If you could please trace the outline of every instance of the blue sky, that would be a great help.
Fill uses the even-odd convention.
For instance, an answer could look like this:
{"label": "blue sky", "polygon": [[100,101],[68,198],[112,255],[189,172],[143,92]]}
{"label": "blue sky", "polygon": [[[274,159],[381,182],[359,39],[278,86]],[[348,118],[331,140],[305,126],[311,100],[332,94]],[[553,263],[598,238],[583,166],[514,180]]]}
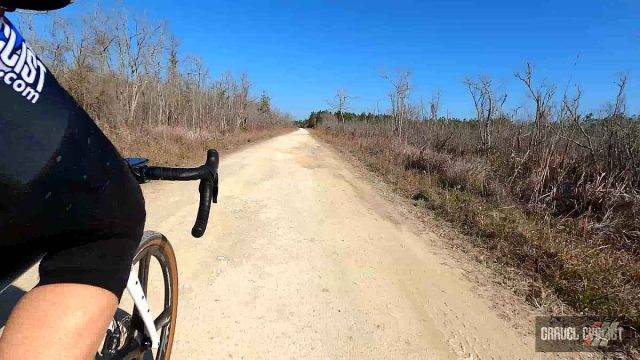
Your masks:
{"label": "blue sky", "polygon": [[[506,108],[527,104],[526,94],[512,74],[528,61],[536,65],[537,78],[557,83],[561,93],[570,79],[583,87],[585,110],[596,110],[615,95],[615,77],[623,71],[629,74],[628,99],[632,113],[640,112],[640,0],[587,1],[304,1],[124,0],[124,5],[147,13],[152,19],[165,19],[180,40],[182,53],[202,56],[214,75],[229,69],[234,73],[247,72],[254,85],[254,95],[267,90],[277,107],[299,118],[306,117],[310,111],[325,108],[337,89],[341,87],[354,97],[349,108],[356,112],[388,109],[389,84],[379,76],[381,72],[401,68],[412,72],[413,100],[428,99],[436,88],[442,93],[442,112],[461,117],[473,115],[473,105],[461,81],[468,75],[489,74],[509,95]],[[91,6],[91,2],[83,1],[63,11],[72,14]]]}

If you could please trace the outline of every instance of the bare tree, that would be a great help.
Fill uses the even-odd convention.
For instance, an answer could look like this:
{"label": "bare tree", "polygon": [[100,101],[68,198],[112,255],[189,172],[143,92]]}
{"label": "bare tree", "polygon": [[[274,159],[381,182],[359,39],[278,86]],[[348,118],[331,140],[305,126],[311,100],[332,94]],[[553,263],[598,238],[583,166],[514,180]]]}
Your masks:
{"label": "bare tree", "polygon": [[542,130],[550,121],[552,113],[552,100],[556,90],[555,86],[543,84],[536,86],[533,82],[533,67],[530,63],[526,63],[526,68],[524,72],[516,72],[514,76],[524,84],[535,104],[536,109],[534,118],[536,129],[536,135],[532,139],[536,142],[541,135]]}
{"label": "bare tree", "polygon": [[491,127],[492,121],[498,116],[502,115],[502,107],[507,97],[506,93],[497,94],[493,88],[492,80],[485,76],[480,76],[477,81],[468,77],[464,82],[473,100],[475,108],[482,148],[487,149],[492,146]]}
{"label": "bare tree", "polygon": [[383,77],[390,82],[392,87],[389,96],[391,107],[391,115],[394,122],[393,127],[394,132],[399,138],[403,138],[403,125],[406,120],[408,120],[408,116],[410,112],[410,108],[408,101],[411,86],[410,85],[410,79],[411,75],[409,71],[403,70],[398,70],[394,77],[383,73]]}
{"label": "bare tree", "polygon": [[123,95],[125,99],[127,112],[127,122],[133,123],[137,105],[141,95],[151,78],[159,77],[160,63],[165,49],[164,38],[165,28],[163,23],[154,24],[146,19],[135,16],[131,19],[125,14],[121,14],[119,18],[120,23],[115,25],[121,30],[115,33],[119,36],[115,39],[118,59],[118,72],[123,83]]}
{"label": "bare tree", "polygon": [[236,115],[236,129],[245,128],[247,119],[247,109],[249,101],[249,93],[251,84],[247,75],[243,73],[240,77],[240,81],[236,98],[237,98],[237,102],[235,111]]}
{"label": "bare tree", "polygon": [[626,113],[626,96],[625,91],[628,78],[626,74],[621,75],[616,83],[618,90],[615,102],[612,113],[612,116],[617,117],[622,115]]}
{"label": "bare tree", "polygon": [[430,115],[430,120],[433,121],[437,120],[439,116],[440,104],[441,94],[439,90],[436,90],[432,95],[429,105]]}
{"label": "bare tree", "polygon": [[[577,140],[572,136],[559,135],[560,137],[571,142],[580,147],[588,150],[592,161],[595,161],[596,157],[596,151],[594,147],[594,143],[591,137],[587,132],[583,124],[579,109],[582,95],[582,91],[580,87],[576,86],[576,92],[574,96],[570,97],[565,93],[563,96],[559,117],[560,122],[569,125],[569,126],[578,130],[583,140]],[[558,132],[562,131],[561,127]]]}
{"label": "bare tree", "polygon": [[338,115],[338,117],[343,124],[345,120],[343,113],[347,111],[349,102],[352,98],[343,88],[337,90],[333,99],[328,103],[331,107]]}

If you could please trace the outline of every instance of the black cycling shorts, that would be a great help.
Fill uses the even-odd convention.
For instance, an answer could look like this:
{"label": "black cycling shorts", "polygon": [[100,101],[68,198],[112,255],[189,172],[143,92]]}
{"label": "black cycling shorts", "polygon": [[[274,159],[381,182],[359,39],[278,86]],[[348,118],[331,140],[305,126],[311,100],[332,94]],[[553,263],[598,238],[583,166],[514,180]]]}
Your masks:
{"label": "black cycling shorts", "polygon": [[134,253],[140,241],[145,221],[144,200],[139,186],[115,148],[87,114],[58,83],[51,73],[26,43],[15,27],[5,17],[0,17],[0,284],[3,288],[41,257],[39,285],[62,283],[88,284],[106,289],[120,297],[126,285]]}

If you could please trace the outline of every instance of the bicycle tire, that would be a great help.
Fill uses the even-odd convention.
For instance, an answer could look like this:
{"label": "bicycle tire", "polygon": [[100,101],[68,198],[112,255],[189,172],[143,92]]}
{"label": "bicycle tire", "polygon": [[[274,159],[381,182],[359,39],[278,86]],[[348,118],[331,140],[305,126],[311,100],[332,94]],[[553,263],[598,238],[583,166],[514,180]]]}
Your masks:
{"label": "bicycle tire", "polygon": [[[168,311],[168,315],[164,315],[161,328],[160,343],[154,360],[170,360],[176,326],[178,299],[178,285],[177,264],[174,251],[170,243],[165,236],[157,232],[145,231],[132,263],[132,267],[139,263],[138,276],[146,297],[148,289],[148,276],[151,257],[156,258],[162,270],[164,282],[164,310],[157,315],[156,322],[160,319],[162,314]],[[134,308],[127,329],[127,337],[114,353],[107,358],[132,360],[139,359],[149,359],[149,344],[142,341],[142,336],[146,337],[141,319],[136,314],[138,310]]]}

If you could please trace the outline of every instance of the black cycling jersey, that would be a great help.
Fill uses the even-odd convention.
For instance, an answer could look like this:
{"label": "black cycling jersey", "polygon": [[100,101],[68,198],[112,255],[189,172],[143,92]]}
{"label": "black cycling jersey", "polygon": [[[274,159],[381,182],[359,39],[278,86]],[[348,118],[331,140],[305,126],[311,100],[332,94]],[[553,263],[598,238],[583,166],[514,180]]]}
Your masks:
{"label": "black cycling jersey", "polygon": [[40,285],[65,282],[87,284],[102,287],[120,296],[126,284],[132,258],[142,234],[145,219],[144,202],[139,186],[115,148],[87,114],[59,84],[46,67],[24,40],[16,28],[4,17],[0,17],[0,278],[5,286],[30,263],[44,255],[40,264]]}

